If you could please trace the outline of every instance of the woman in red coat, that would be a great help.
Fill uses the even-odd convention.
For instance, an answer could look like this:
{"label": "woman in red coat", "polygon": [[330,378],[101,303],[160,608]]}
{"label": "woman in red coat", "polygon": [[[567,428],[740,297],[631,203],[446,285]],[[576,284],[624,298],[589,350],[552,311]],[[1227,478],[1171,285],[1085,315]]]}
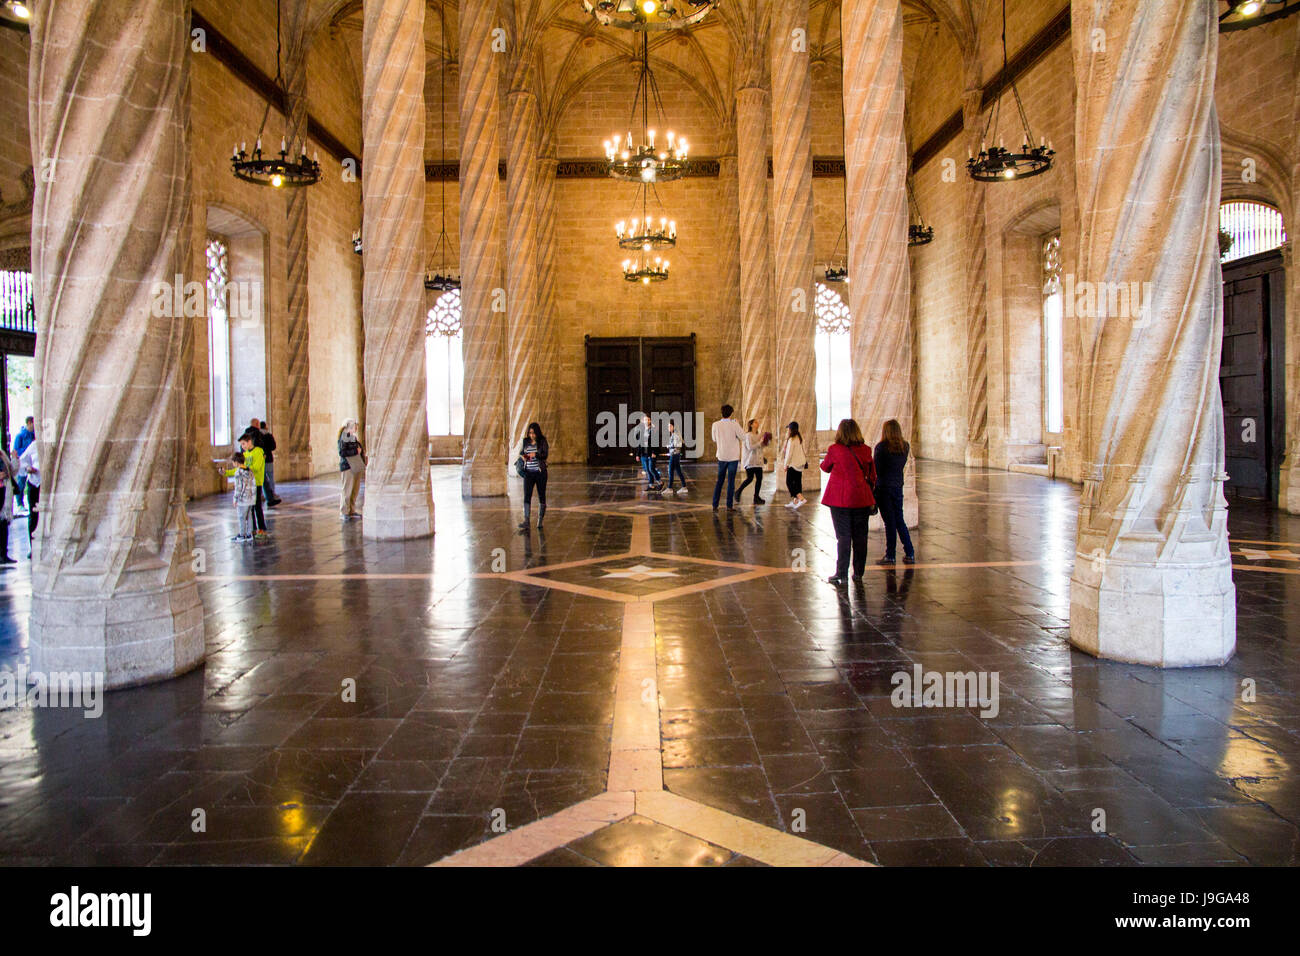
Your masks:
{"label": "woman in red coat", "polygon": [[873,490],[876,480],[876,473],[871,451],[865,442],[858,424],[852,418],[840,421],[835,440],[821,464],[821,469],[829,474],[820,502],[830,508],[838,546],[836,573],[828,579],[830,583],[844,586],[851,552],[855,579],[862,580],[866,565],[869,512],[876,505]]}

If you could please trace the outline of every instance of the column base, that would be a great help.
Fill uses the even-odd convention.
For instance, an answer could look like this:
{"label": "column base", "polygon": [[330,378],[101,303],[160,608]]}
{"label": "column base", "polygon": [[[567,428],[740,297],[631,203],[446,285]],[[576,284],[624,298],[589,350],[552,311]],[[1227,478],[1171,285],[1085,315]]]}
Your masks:
{"label": "column base", "polygon": [[905,474],[903,493],[903,513],[904,521],[909,531],[919,528],[919,503],[914,476],[910,474]]}
{"label": "column base", "polygon": [[33,594],[30,627],[31,671],[49,674],[64,672],[102,674],[105,689],[125,688],[175,677],[197,667],[205,657],[203,609],[195,581],[190,579],[150,591],[104,594]]}
{"label": "column base", "polygon": [[1096,657],[1165,668],[1223,665],[1235,652],[1236,609],[1229,557],[1206,564],[1175,564],[1131,563],[1113,556],[1078,554],[1071,582],[1070,641],[1076,647]]}
{"label": "column base", "polygon": [[964,455],[964,463],[966,467],[987,467],[989,459],[987,446],[983,444],[967,443]]}
{"label": "column base", "polygon": [[363,538],[375,540],[404,540],[425,538],[434,534],[434,504],[427,488],[420,490],[387,492],[366,487],[363,508]]}
{"label": "column base", "polygon": [[[1279,492],[1277,502],[1278,508],[1294,515],[1300,515],[1300,478],[1294,469],[1283,468],[1281,472]],[[1287,456],[1289,460],[1293,456]]]}
{"label": "column base", "polygon": [[480,460],[474,463],[467,463],[462,466],[461,483],[461,497],[491,497],[507,495],[507,475],[503,473],[498,462],[494,460],[489,462]]}

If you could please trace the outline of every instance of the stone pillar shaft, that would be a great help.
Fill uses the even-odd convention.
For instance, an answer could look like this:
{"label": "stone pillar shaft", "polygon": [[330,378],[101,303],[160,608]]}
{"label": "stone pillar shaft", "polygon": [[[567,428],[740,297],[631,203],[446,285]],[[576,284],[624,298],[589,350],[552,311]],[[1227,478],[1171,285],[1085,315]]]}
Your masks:
{"label": "stone pillar shaft", "polygon": [[[729,403],[735,406],[741,402],[741,390],[740,291],[739,198],[738,194],[737,161],[733,147],[731,153],[719,156],[719,233],[718,262],[720,314],[721,322],[719,348],[719,385],[718,404]],[[716,413],[718,409],[707,409],[706,418]]]}
{"label": "stone pillar shaft", "polygon": [[366,474],[363,534],[370,539],[400,539],[424,537],[434,532],[428,459],[427,390],[423,273],[425,264],[424,205],[424,150],[425,146],[423,0],[371,0],[365,5],[363,33],[364,79],[364,265],[363,310],[365,344],[366,433],[363,437],[369,459]]}
{"label": "stone pillar shaft", "polygon": [[[905,436],[911,437],[913,418],[913,378],[906,183],[907,159],[904,135],[904,91],[902,65],[903,26],[901,0],[844,0],[840,8],[844,55],[844,94],[847,228],[849,253],[853,413],[870,445],[877,443],[885,420],[898,419]],[[918,521],[914,468],[909,464],[904,483],[904,515],[910,527]]]}
{"label": "stone pillar shaft", "polygon": [[542,357],[535,369],[542,385],[539,419],[545,433],[556,436],[550,443],[550,458],[559,461],[570,450],[567,438],[559,427],[560,403],[560,352],[556,313],[555,265],[556,259],[556,236],[555,231],[557,159],[553,156],[542,156],[537,161],[539,255],[537,259],[538,269],[538,299],[537,320],[541,339]]}
{"label": "stone pillar shaft", "polygon": [[[308,208],[310,188],[287,190],[286,254],[288,306],[286,320],[288,347],[287,380],[287,420],[271,427],[283,437],[276,464],[283,462],[280,479],[309,477],[312,473],[308,275]],[[286,86],[288,109],[286,137],[292,151],[295,145],[305,142],[308,121],[307,94],[307,0],[293,0],[288,9],[289,38],[286,65]]]}
{"label": "stone pillar shaft", "polygon": [[190,201],[190,160],[186,118],[188,111],[188,4],[182,0],[82,0],[34,7],[29,76],[31,129],[38,170],[31,223],[37,318],[37,421],[41,478],[40,520],[33,563],[30,646],[32,670],[91,672],[112,689],[173,676],[194,667],[204,656],[203,611],[194,578],[193,533],[182,502],[185,419],[181,364],[185,290],[174,285],[185,272],[186,241],[182,236]]}
{"label": "stone pillar shaft", "polygon": [[767,89],[750,86],[736,92],[737,138],[737,176],[739,201],[740,281],[741,394],[737,415],[743,426],[748,419],[757,418],[771,429],[773,409],[771,291],[772,287],[769,189],[767,171],[769,97]]}
{"label": "stone pillar shaft", "polygon": [[[811,73],[807,47],[809,0],[791,0],[774,6],[771,36],[772,72],[772,112],[775,297],[773,315],[775,348],[774,375],[776,397],[775,420],[769,424],[779,451],[788,422],[798,421],[811,467],[803,475],[807,490],[820,489],[816,442],[816,341],[814,217],[811,140],[812,136]],[[785,474],[775,474],[777,487],[784,487]]]}
{"label": "stone pillar shaft", "polygon": [[539,236],[537,155],[540,142],[540,122],[536,95],[522,77],[508,95],[507,155],[506,288],[507,318],[507,445],[510,450],[522,438],[528,423],[541,419],[544,391],[544,340],[539,320]]}
{"label": "stone pillar shaft", "polygon": [[[1097,656],[1162,666],[1210,665],[1225,662],[1235,648],[1235,598],[1226,528],[1223,419],[1218,380],[1222,327],[1222,286],[1217,240],[1221,167],[1214,90],[1218,35],[1212,0],[1153,6],[1138,0],[1117,0],[1108,4],[1080,4],[1073,33],[1075,75],[1080,78],[1076,107],[1076,175],[1080,224],[1078,278],[1102,291],[1090,306],[1083,297],[1066,304],[1066,321],[1078,323],[1085,360],[1081,406],[1084,483],[1071,594],[1071,641]],[[1100,30],[1107,39],[1104,51],[1094,50],[1090,40]],[[1108,314],[1107,299],[1117,302],[1119,314]],[[1111,288],[1131,293],[1121,298],[1105,292]]]}
{"label": "stone pillar shaft", "polygon": [[497,496],[506,494],[506,452],[502,414],[505,404],[503,367],[504,312],[497,309],[500,267],[497,230],[499,207],[499,91],[497,54],[492,51],[493,31],[497,25],[495,8],[478,0],[460,0],[458,21],[460,50],[459,91],[460,164],[459,235],[461,266],[462,335],[464,370],[464,428],[462,494],[466,496]]}
{"label": "stone pillar shaft", "polygon": [[[965,224],[966,234],[966,260],[965,265],[967,357],[967,439],[965,462],[968,466],[986,466],[988,462],[988,348],[986,191],[990,186],[968,179]],[[982,91],[977,83],[963,95],[962,106],[965,137],[971,152],[978,152],[982,128]]]}

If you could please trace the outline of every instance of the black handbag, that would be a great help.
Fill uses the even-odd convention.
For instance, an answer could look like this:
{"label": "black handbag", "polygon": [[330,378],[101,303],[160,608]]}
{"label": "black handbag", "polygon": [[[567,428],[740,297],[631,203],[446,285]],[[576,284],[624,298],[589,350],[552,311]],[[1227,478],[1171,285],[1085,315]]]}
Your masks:
{"label": "black handbag", "polygon": [[525,477],[526,468],[525,461],[522,455],[516,458],[514,465],[516,471],[520,477]]}
{"label": "black handbag", "polygon": [[[868,486],[872,491],[874,497],[875,486],[871,482],[867,475],[866,470],[861,461],[856,455],[852,455],[857,462],[865,480]],[[878,504],[873,504],[866,509],[868,516],[874,516],[878,514],[879,510]]]}

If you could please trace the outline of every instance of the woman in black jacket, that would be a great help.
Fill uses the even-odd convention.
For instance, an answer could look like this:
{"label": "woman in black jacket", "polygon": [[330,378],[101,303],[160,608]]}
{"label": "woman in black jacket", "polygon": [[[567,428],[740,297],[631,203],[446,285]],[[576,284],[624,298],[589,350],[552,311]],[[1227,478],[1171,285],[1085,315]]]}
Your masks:
{"label": "woman in black jacket", "polygon": [[547,461],[549,451],[549,445],[538,423],[534,422],[529,425],[520,446],[520,457],[523,463],[524,501],[524,520],[518,527],[521,532],[526,532],[529,528],[533,488],[536,488],[540,505],[537,523],[537,529],[542,530],[546,507]]}
{"label": "woman in black jacket", "polygon": [[878,477],[875,493],[886,532],[886,554],[876,563],[883,564],[893,564],[896,560],[896,539],[901,538],[904,549],[904,561],[908,564],[914,563],[914,548],[903,515],[903,476],[910,450],[897,420],[891,419],[883,424],[881,442],[876,446],[874,457]]}

